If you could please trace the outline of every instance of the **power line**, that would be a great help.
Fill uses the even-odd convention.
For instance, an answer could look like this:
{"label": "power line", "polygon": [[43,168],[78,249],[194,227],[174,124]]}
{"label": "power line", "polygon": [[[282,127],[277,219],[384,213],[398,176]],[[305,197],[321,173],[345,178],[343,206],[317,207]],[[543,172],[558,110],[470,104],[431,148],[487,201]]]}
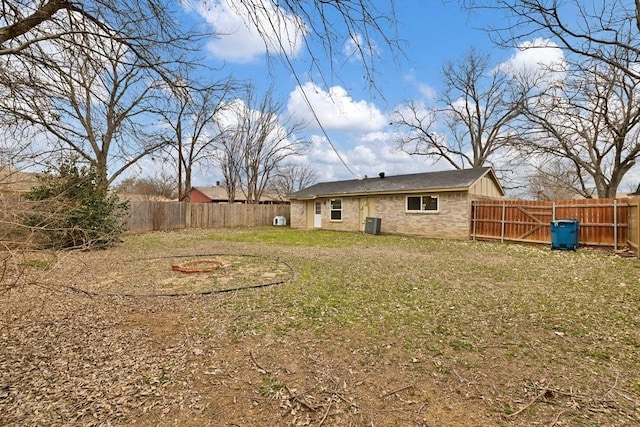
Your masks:
{"label": "power line", "polygon": [[[359,178],[359,175],[354,172],[349,166],[339,152],[326,131],[311,103],[309,98],[294,68],[289,56],[286,51],[279,31],[274,31],[281,51],[285,59],[287,65],[292,73],[306,104],[310,110],[323,135],[342,164],[355,178]],[[272,21],[270,16],[266,14],[268,18],[269,22],[273,29],[279,28]],[[267,39],[263,40],[267,45]],[[269,37],[266,34],[265,32],[265,37]],[[255,26],[258,23],[254,23]]]}

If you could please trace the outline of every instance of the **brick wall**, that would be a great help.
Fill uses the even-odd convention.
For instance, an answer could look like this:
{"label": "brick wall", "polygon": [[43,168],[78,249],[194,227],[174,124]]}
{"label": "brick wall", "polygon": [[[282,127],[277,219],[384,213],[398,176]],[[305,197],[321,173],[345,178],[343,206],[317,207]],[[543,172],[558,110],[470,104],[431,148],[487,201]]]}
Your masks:
{"label": "brick wall", "polygon": [[470,201],[467,192],[457,192],[453,193],[438,193],[439,212],[406,213],[406,199],[405,195],[378,197],[376,203],[376,216],[381,218],[381,229],[382,233],[418,235],[435,238],[460,239],[467,239],[469,235],[469,223]]}
{"label": "brick wall", "polygon": [[[359,222],[359,198],[348,198],[342,198],[342,221],[331,221],[330,216],[331,204],[329,199],[318,199],[322,204],[321,213],[322,217],[321,224],[322,229],[342,231],[359,231],[361,228]],[[292,200],[291,203],[291,219],[290,224],[291,228],[313,228],[313,212],[307,212],[307,208],[314,209],[314,202]]]}
{"label": "brick wall", "polygon": [[344,231],[360,231],[359,214],[359,198],[353,197],[346,197],[341,199],[342,201],[342,221],[330,221],[330,215],[331,205],[329,199],[323,200],[322,211],[322,229]]}
{"label": "brick wall", "polygon": [[[381,218],[381,233],[418,235],[427,237],[453,239],[467,239],[469,235],[470,196],[465,192],[438,193],[439,201],[439,211],[434,213],[406,213],[406,199],[405,195],[391,196],[378,196],[375,200],[375,216]],[[363,229],[360,219],[359,197],[344,197],[342,201],[342,221],[330,221],[330,201],[322,198],[322,229],[345,231],[359,231]],[[307,223],[307,201],[291,201],[291,220],[290,224],[292,228],[313,228],[313,222]]]}
{"label": "brick wall", "polygon": [[306,207],[308,202],[306,201],[299,201],[295,200],[291,201],[290,208],[290,228],[303,228],[312,227],[314,224],[307,224],[307,211]]}

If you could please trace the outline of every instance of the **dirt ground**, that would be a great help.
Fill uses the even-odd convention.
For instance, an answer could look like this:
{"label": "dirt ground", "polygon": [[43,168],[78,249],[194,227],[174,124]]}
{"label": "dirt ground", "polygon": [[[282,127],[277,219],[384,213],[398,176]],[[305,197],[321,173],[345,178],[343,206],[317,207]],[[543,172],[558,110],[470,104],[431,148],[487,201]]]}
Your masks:
{"label": "dirt ground", "polygon": [[[510,338],[485,336],[461,339],[445,318],[439,325],[405,326],[397,318],[413,298],[369,313],[366,306],[375,304],[375,296],[350,312],[344,309],[344,300],[313,305],[299,302],[324,297],[305,289],[317,281],[327,286],[365,288],[369,279],[367,265],[381,274],[398,266],[414,277],[422,269],[410,270],[409,266],[429,262],[431,255],[395,246],[371,246],[335,248],[218,240],[193,241],[178,234],[163,233],[152,246],[136,240],[111,250],[28,256],[21,261],[25,269],[8,290],[0,296],[0,425],[260,426],[416,426],[633,425],[640,420],[639,394],[630,393],[640,374],[621,371],[636,362],[620,362],[618,373],[603,374],[595,353],[593,365],[581,363],[573,369],[570,355],[554,356],[559,368],[550,371],[543,350],[550,348],[546,340],[568,343],[570,332],[555,330],[517,342],[521,329],[509,329]],[[172,266],[187,261],[206,266],[205,260],[221,260],[225,266],[212,272],[188,274],[172,270]],[[329,267],[347,271],[362,281],[332,283]],[[455,302],[441,301],[443,313],[452,312]],[[465,282],[465,278],[442,277],[444,283]],[[479,286],[490,289],[498,284],[488,280]],[[583,376],[593,375],[593,383],[581,383]],[[471,314],[469,320],[481,322]]]}

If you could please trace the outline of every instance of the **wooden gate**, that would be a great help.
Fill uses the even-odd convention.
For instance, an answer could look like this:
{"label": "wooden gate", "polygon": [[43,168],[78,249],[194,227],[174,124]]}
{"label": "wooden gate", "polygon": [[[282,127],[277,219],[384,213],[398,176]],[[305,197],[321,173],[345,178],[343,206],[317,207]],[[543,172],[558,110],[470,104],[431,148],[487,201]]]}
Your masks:
{"label": "wooden gate", "polygon": [[628,218],[629,229],[627,237],[627,246],[632,250],[633,250],[636,256],[640,256],[640,197],[634,197],[629,199]]}
{"label": "wooden gate", "polygon": [[551,221],[565,219],[579,220],[579,241],[580,245],[612,247],[616,249],[627,244],[628,228],[627,222],[629,205],[628,199],[581,199],[579,200],[535,201],[519,200],[477,200],[472,202],[470,237],[475,240],[492,240],[543,243],[551,243]]}

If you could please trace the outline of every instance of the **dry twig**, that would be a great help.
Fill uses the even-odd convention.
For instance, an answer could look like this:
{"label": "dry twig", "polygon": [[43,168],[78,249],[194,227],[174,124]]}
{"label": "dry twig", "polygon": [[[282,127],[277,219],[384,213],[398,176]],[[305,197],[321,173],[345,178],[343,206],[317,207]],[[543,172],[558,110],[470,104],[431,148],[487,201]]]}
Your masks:
{"label": "dry twig", "polygon": [[568,412],[570,410],[566,409],[561,411],[555,416],[555,417],[553,421],[549,425],[549,427],[554,427],[558,422],[561,416]]}
{"label": "dry twig", "polygon": [[547,392],[552,391],[547,387],[549,386],[545,386],[540,393],[533,398],[527,405],[517,411],[510,414],[507,414],[506,417],[511,418],[512,418],[518,415],[527,409],[531,406],[537,401],[544,396]]}
{"label": "dry twig", "polygon": [[384,398],[397,393],[414,387],[414,384],[410,384],[410,385],[405,386],[388,392],[383,394],[381,397]]}
{"label": "dry twig", "polygon": [[255,358],[251,350],[249,352],[251,359],[256,367],[257,367],[260,372],[261,370],[261,373],[271,374],[271,372],[260,365]]}
{"label": "dry twig", "polygon": [[328,415],[332,405],[333,401],[333,399],[330,399],[329,404],[325,412],[323,417],[319,423],[318,425],[319,427],[322,426]]}
{"label": "dry twig", "polygon": [[313,412],[317,411],[318,408],[313,405],[306,400],[305,398],[293,393],[288,386],[284,385],[285,389],[286,389],[290,396],[289,400],[296,402],[300,404],[308,409]]}

